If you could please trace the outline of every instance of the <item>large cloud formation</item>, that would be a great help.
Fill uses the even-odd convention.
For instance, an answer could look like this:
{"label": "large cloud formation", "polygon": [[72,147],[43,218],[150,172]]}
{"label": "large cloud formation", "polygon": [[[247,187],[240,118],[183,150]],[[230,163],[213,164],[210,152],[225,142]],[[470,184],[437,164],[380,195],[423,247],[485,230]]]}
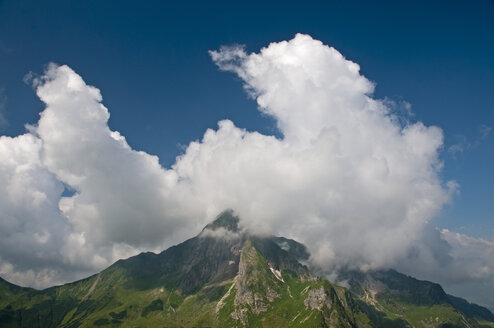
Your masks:
{"label": "large cloud formation", "polygon": [[[244,130],[228,120],[219,121],[217,130],[207,130],[201,141],[192,141],[170,169],[161,167],[157,157],[131,149],[123,136],[108,127],[109,112],[101,103],[101,94],[67,66],[50,65],[44,75],[35,81],[37,94],[46,106],[37,125],[29,128],[29,132],[16,138],[0,137],[0,195],[0,273],[6,278],[18,283],[40,287],[71,280],[101,269],[117,259],[145,250],[159,250],[194,234],[224,208],[233,208],[239,214],[243,228],[262,234],[281,234],[306,243],[312,254],[311,263],[327,273],[342,268],[372,269],[394,267],[419,276],[458,286],[467,283],[492,281],[494,269],[494,247],[491,243],[436,228],[431,221],[457,188],[455,182],[443,182],[439,177],[442,164],[438,157],[444,139],[440,129],[420,122],[402,124],[403,120],[392,113],[388,102],[372,98],[374,84],[361,75],[357,64],[347,60],[336,50],[306,35],[297,34],[293,40],[270,44],[258,53],[248,54],[240,47],[225,47],[209,53],[219,68],[239,75],[249,95],[257,100],[261,112],[274,118],[282,137],[278,138]],[[74,195],[64,196],[64,188],[73,189]],[[485,297],[484,303],[494,302]]]}

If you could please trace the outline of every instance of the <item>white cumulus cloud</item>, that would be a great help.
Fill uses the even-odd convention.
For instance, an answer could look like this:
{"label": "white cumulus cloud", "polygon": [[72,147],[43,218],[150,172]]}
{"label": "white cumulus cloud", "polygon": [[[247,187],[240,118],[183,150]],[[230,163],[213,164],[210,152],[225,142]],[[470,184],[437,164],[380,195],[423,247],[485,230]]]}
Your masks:
{"label": "white cumulus cloud", "polygon": [[[0,141],[0,181],[3,187],[0,191],[1,219],[1,245],[0,258],[4,264],[0,272],[14,282],[41,287],[69,280],[104,268],[119,258],[127,257],[145,249],[160,249],[189,236],[190,231],[206,221],[196,220],[196,207],[182,207],[185,203],[175,200],[174,186],[177,182],[177,174],[160,166],[157,157],[131,149],[122,136],[116,131],[111,131],[107,124],[109,116],[108,110],[101,104],[102,98],[99,90],[85,84],[82,78],[67,66],[58,66],[51,64],[41,78],[35,80],[37,95],[46,105],[36,126],[28,127],[29,133],[13,138],[1,136]],[[75,191],[74,195],[67,197],[62,196],[64,185]]]}
{"label": "white cumulus cloud", "polygon": [[[194,181],[195,194],[207,194],[209,204],[222,201],[248,219],[243,224],[255,229],[295,236],[307,244],[312,252],[314,262],[325,268],[344,266],[363,268],[374,268],[388,265],[406,254],[408,249],[420,239],[424,228],[449,198],[449,188],[437,177],[442,164],[437,157],[443,141],[442,131],[436,127],[428,127],[420,122],[402,126],[384,102],[372,98],[374,84],[361,75],[357,64],[345,59],[339,52],[306,35],[299,34],[293,40],[271,44],[256,54],[246,54],[241,48],[233,47],[211,52],[212,58],[221,69],[235,72],[244,82],[244,86],[257,101],[260,110],[274,118],[283,137],[279,139],[245,131],[226,121],[221,122],[217,131],[208,131],[201,142],[191,144],[176,165],[177,174]],[[206,193],[209,187],[218,186]]]}

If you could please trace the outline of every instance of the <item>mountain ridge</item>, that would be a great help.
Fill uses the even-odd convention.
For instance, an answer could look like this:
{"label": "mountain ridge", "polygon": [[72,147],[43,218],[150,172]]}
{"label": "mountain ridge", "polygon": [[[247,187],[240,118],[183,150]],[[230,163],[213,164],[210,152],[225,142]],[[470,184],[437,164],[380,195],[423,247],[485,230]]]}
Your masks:
{"label": "mountain ridge", "polygon": [[196,236],[156,254],[151,252],[142,253],[127,259],[118,261],[99,273],[78,281],[40,291],[22,287],[0,280],[0,327],[147,327],[151,326],[190,327],[198,326],[221,327],[494,327],[494,315],[487,309],[446,294],[440,285],[406,276],[394,270],[369,272],[365,273],[352,271],[342,273],[341,277],[348,280],[349,288],[338,286],[316,275],[305,264],[310,255],[304,245],[283,237],[253,235],[239,229],[239,219],[232,210],[226,210],[219,215]]}

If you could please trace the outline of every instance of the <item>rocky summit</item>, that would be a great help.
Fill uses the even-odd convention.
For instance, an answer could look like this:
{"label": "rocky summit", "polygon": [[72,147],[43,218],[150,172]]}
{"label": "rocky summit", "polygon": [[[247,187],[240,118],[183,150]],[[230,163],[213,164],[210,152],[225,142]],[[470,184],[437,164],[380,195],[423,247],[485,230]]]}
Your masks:
{"label": "rocky summit", "polygon": [[157,254],[143,253],[125,260],[120,260],[101,272],[86,279],[40,291],[11,284],[0,279],[0,327],[494,327],[494,315],[487,309],[445,293],[440,285],[412,278],[393,270],[368,272],[342,271],[340,277],[346,287],[339,286],[314,274],[305,264],[310,256],[305,246],[295,241],[281,237],[252,235],[239,229],[239,219],[229,210],[222,213],[197,236]]}

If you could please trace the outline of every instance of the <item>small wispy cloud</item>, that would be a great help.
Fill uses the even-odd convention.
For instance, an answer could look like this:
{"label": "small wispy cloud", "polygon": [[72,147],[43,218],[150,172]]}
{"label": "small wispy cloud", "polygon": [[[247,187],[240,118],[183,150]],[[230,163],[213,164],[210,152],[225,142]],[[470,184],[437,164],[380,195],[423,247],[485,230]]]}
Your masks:
{"label": "small wispy cloud", "polygon": [[456,142],[448,147],[448,152],[454,159],[459,154],[481,145],[482,142],[490,136],[492,129],[492,127],[483,124],[478,127],[477,131],[477,135],[473,141],[469,141],[465,135],[459,135],[455,136]]}
{"label": "small wispy cloud", "polygon": [[492,127],[482,124],[479,128],[480,139],[484,139],[488,138],[492,130]]}
{"label": "small wispy cloud", "polygon": [[464,135],[460,135],[456,136],[457,141],[452,145],[448,147],[448,152],[452,157],[456,158],[457,154],[462,153],[471,148],[473,146],[472,145]]}

